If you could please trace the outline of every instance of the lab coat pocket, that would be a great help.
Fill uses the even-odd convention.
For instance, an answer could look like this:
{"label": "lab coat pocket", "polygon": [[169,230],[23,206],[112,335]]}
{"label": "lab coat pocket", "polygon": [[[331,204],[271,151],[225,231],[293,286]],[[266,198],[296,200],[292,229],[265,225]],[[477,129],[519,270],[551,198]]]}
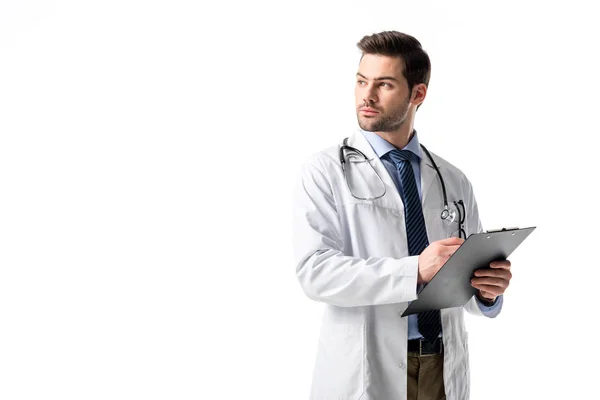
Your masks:
{"label": "lab coat pocket", "polygon": [[319,343],[319,349],[315,375],[312,399],[343,399],[352,400],[360,398],[364,391],[364,353],[365,323],[332,323],[322,333]]}
{"label": "lab coat pocket", "polygon": [[[446,232],[448,237],[460,237],[459,234],[459,227],[458,218],[457,218],[452,222],[445,222],[444,224],[446,228]],[[464,239],[464,235],[463,233],[463,237]]]}

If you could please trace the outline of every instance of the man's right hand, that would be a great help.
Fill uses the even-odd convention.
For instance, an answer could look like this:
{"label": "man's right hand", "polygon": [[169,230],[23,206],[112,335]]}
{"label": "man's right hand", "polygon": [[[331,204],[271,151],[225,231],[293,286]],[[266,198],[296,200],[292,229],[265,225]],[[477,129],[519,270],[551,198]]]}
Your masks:
{"label": "man's right hand", "polygon": [[450,257],[466,239],[454,237],[449,238],[432,242],[423,250],[418,259],[418,283],[420,284],[429,282],[432,278],[441,268]]}

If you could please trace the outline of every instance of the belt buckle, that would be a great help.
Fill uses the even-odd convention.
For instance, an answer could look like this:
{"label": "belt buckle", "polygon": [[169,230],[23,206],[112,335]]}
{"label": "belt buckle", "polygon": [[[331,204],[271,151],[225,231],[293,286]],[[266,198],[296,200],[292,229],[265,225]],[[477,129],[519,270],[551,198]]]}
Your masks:
{"label": "belt buckle", "polygon": [[[435,354],[441,354],[443,351],[442,343],[440,338],[436,339],[439,340],[440,340],[439,349],[439,351],[436,351],[434,345],[431,346],[431,352],[427,353],[426,354],[426,355]],[[419,342],[419,356],[422,356],[423,354],[423,342],[427,339],[420,339]]]}

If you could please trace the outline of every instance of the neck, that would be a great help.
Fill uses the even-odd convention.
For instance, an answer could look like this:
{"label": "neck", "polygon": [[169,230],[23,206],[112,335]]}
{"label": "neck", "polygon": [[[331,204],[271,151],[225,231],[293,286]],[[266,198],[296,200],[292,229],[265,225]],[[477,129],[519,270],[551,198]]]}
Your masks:
{"label": "neck", "polygon": [[395,131],[383,132],[374,132],[388,142],[395,146],[396,148],[401,149],[405,147],[413,137],[413,126],[412,121],[405,120],[408,123],[402,125],[399,129]]}

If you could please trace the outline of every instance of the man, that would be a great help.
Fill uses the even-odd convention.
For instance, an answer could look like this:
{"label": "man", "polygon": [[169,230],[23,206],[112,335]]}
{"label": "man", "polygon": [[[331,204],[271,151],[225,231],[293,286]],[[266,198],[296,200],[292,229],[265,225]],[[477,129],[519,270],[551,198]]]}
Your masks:
{"label": "man", "polygon": [[[430,152],[444,179],[449,204],[456,204],[459,215],[451,222],[440,219],[443,200],[439,177],[420,145],[413,124],[416,112],[426,97],[430,74],[430,58],[414,37],[393,30],[363,37],[357,45],[362,53],[356,78],[355,101],[359,128],[346,143],[364,153],[365,158],[356,152],[344,150],[344,168],[340,159],[340,143],[311,155],[302,166],[294,196],[294,254],[298,279],[307,297],[326,304],[323,319],[310,399],[359,399],[366,400],[433,399],[465,400],[469,398],[469,371],[467,335],[464,324],[464,309],[473,314],[494,317],[500,312],[504,293],[511,279],[510,261],[497,262],[476,271],[471,283],[478,293],[464,306],[400,317],[408,305],[470,234],[483,231],[471,183],[460,170],[434,153]],[[459,220],[464,223],[464,230],[459,229]]]}

